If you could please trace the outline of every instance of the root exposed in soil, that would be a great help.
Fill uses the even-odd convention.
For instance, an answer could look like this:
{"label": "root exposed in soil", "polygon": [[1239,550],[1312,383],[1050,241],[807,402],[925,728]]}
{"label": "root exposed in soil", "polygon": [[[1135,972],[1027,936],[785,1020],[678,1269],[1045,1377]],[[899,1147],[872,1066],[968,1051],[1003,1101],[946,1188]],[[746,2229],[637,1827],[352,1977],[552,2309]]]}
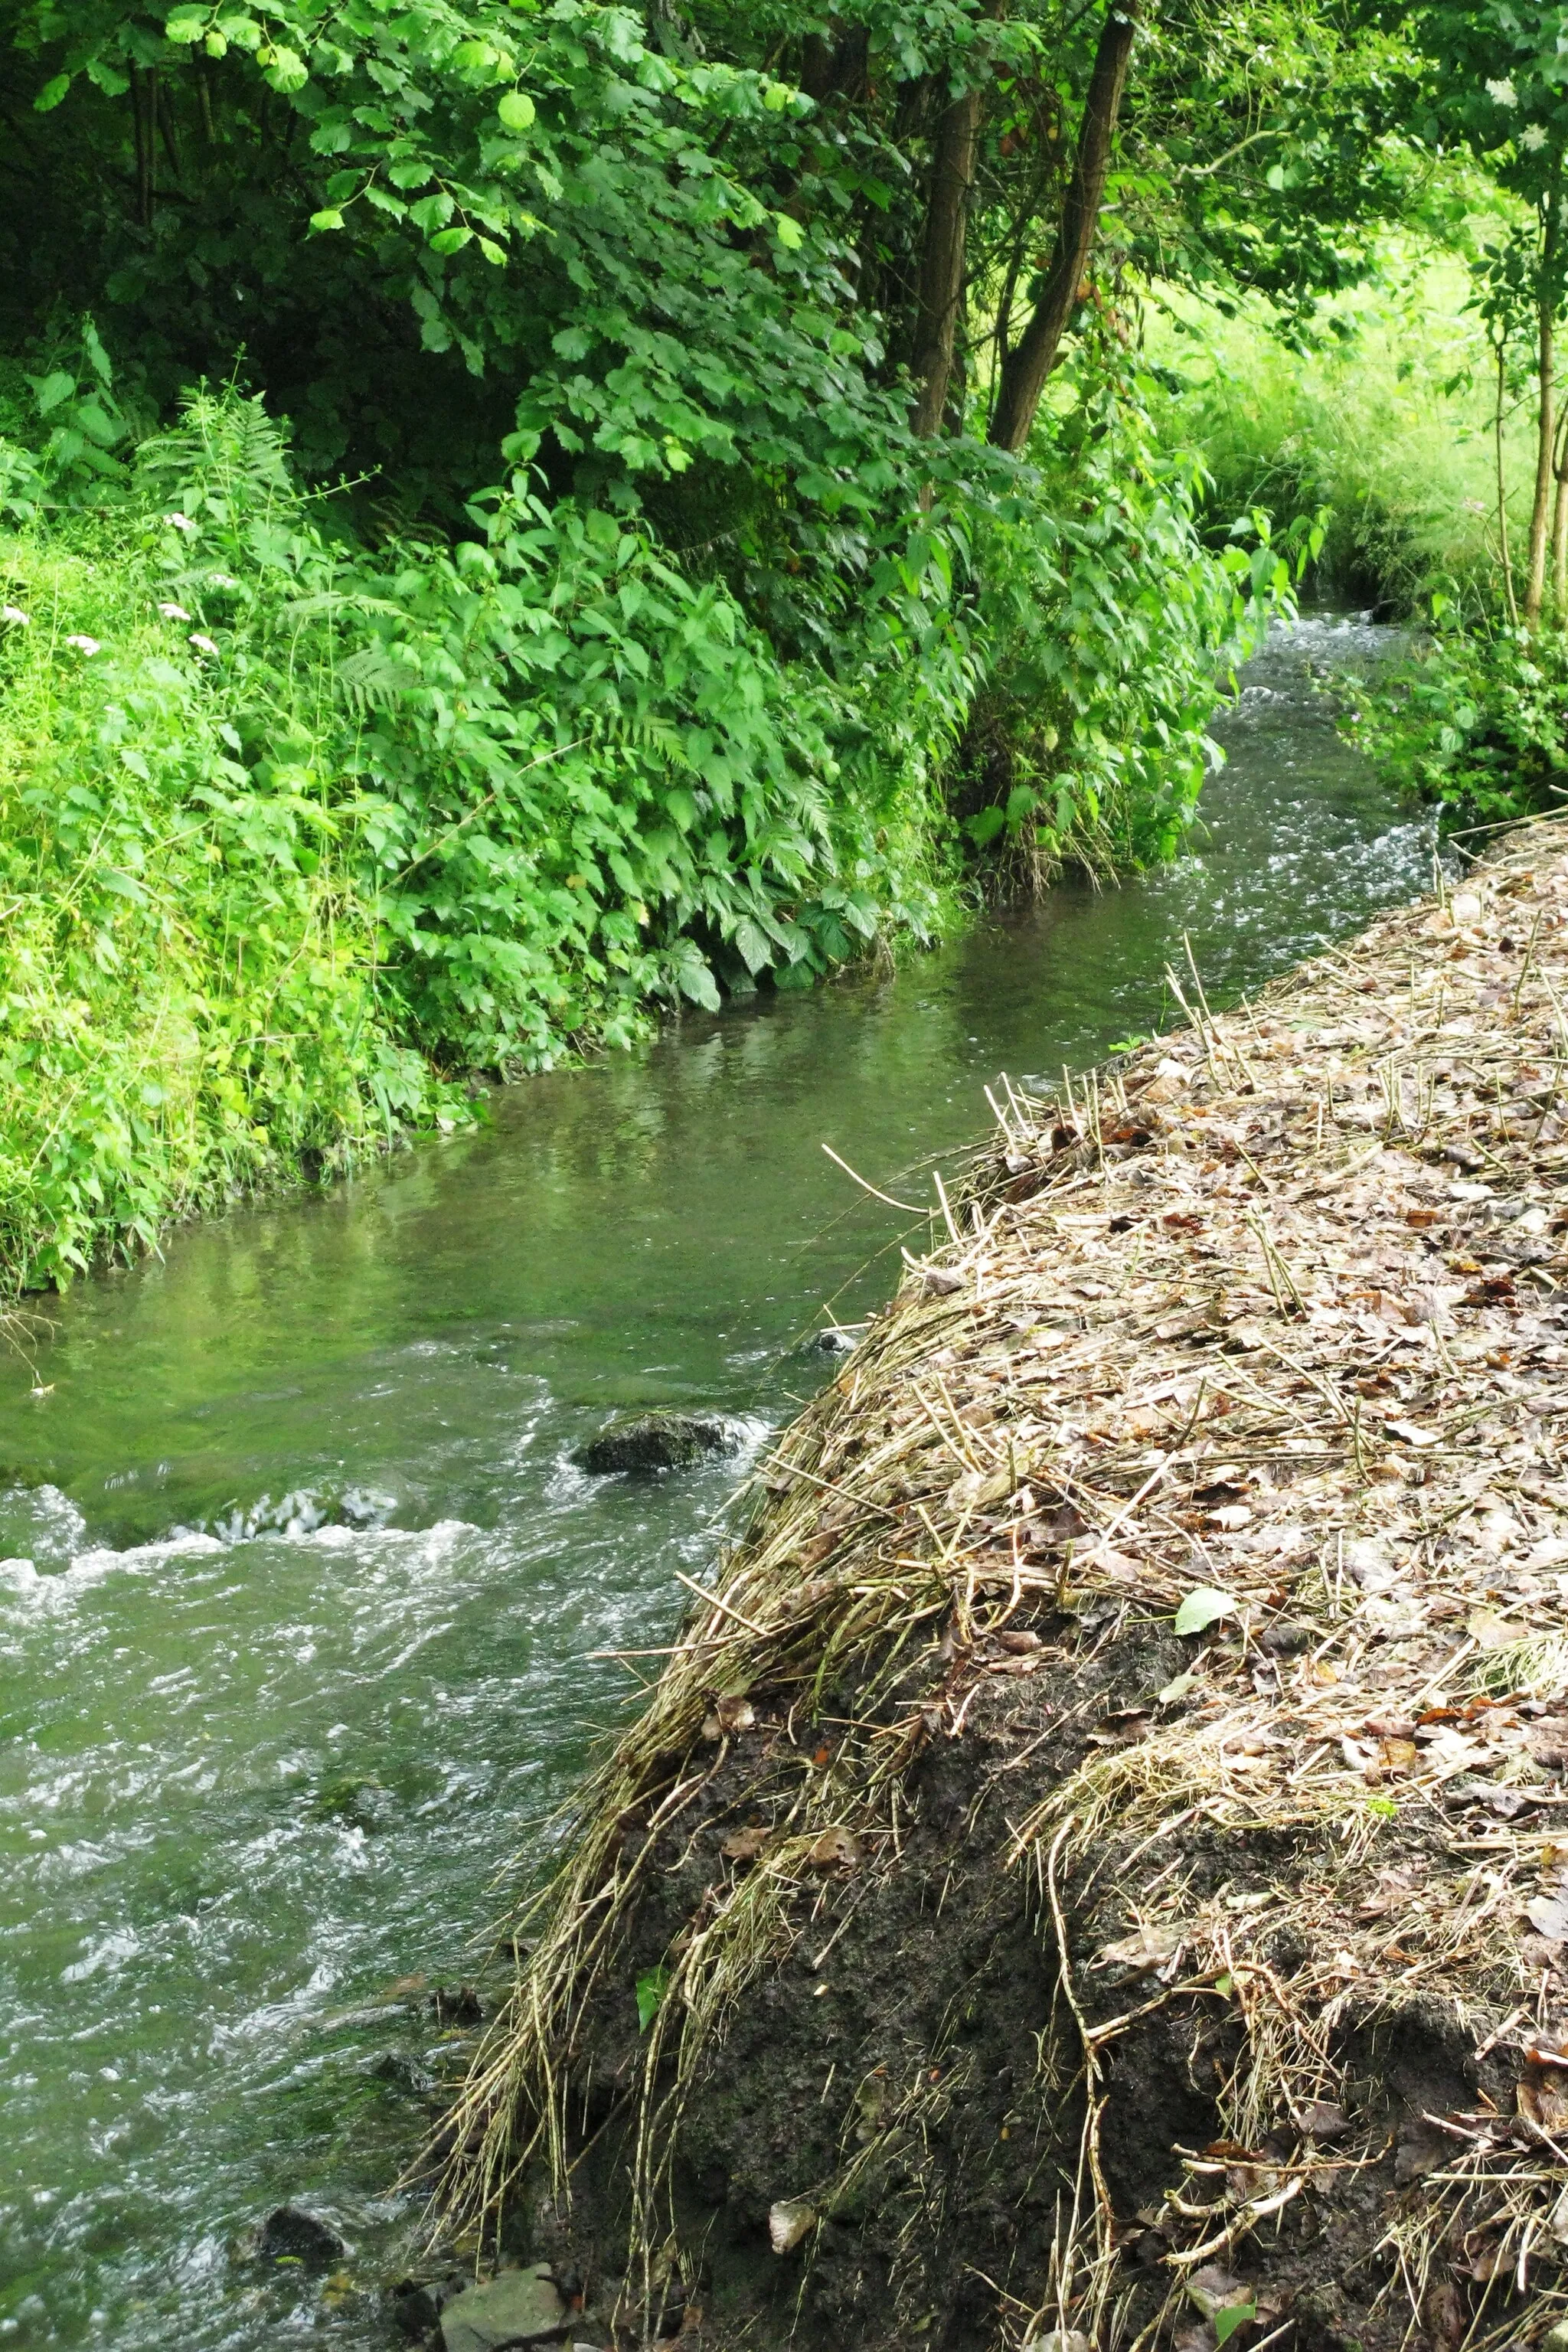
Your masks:
{"label": "root exposed in soil", "polygon": [[1103,2347],[1497,2347],[1537,2343],[1568,2309],[1568,826],[1516,832],[1449,899],[1402,911],[1222,1016],[1185,981],[1190,1024],[1044,1103],[1013,1095],[938,1247],[757,1473],[744,1537],[720,1563],[641,1717],[591,1781],[565,1861],[526,1928],[536,1940],[447,2130],[448,2208],[472,2231],[575,2267],[626,2342],[679,2333],[689,2345],[985,2348],[1077,2332]]}

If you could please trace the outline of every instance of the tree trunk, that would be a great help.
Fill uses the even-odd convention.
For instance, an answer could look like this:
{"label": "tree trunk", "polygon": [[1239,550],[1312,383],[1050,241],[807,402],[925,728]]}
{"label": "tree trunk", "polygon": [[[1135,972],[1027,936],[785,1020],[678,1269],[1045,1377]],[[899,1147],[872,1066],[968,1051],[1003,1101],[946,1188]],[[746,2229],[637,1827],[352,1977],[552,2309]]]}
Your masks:
{"label": "tree trunk", "polygon": [[1111,0],[1100,38],[1058,234],[1042,290],[1024,333],[1004,363],[989,436],[992,444],[1016,452],[1025,445],[1035,418],[1041,394],[1076,304],[1093,246],[1116,128],[1137,27],[1140,0]]}
{"label": "tree trunk", "polygon": [[932,437],[940,431],[952,378],[957,322],[963,294],[968,197],[973,180],[981,105],[980,89],[975,86],[950,102],[938,120],[918,288],[912,371],[921,383],[911,427],[920,437]]}
{"label": "tree trunk", "polygon": [[1538,441],[1536,471],[1528,547],[1528,560],[1523,618],[1528,628],[1538,626],[1544,604],[1548,542],[1548,518],[1553,481],[1555,446],[1554,369],[1555,258],[1558,230],[1554,185],[1542,235],[1538,315]]}
{"label": "tree trunk", "polygon": [[138,223],[144,228],[152,225],[155,185],[155,143],[156,69],[143,69],[132,65],[130,69],[130,88],[135,150]]}
{"label": "tree trunk", "polygon": [[866,27],[850,28],[835,43],[820,33],[808,36],[804,43],[800,83],[801,89],[819,105],[840,97],[858,100],[864,97],[869,55],[869,37]]}
{"label": "tree trunk", "polygon": [[1506,380],[1507,347],[1505,335],[1495,343],[1497,379],[1494,415],[1494,444],[1500,558],[1506,604],[1511,623],[1517,627],[1519,617],[1515,598],[1509,535],[1504,446],[1504,424],[1506,409]]}
{"label": "tree trunk", "polygon": [[1552,538],[1552,603],[1558,627],[1568,627],[1568,415],[1559,417],[1554,464],[1555,487]]}

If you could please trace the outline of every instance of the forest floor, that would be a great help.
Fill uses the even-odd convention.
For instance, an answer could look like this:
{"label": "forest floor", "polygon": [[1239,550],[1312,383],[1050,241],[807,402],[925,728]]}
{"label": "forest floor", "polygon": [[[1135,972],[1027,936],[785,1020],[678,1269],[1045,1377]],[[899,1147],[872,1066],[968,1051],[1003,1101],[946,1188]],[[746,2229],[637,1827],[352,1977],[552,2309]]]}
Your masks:
{"label": "forest floor", "polygon": [[632,1727],[590,1781],[564,1863],[531,1922],[517,1995],[493,2024],[446,2138],[453,2206],[494,2262],[546,2262],[584,2341],[876,2347],[1173,2344],[1178,2350],[1536,2345],[1568,2310],[1568,824],[1514,830],[1468,877],[1217,1016],[1187,974],[1189,1023],[1047,1103],[1012,1096],[939,1244],[756,1473],[746,1519]]}

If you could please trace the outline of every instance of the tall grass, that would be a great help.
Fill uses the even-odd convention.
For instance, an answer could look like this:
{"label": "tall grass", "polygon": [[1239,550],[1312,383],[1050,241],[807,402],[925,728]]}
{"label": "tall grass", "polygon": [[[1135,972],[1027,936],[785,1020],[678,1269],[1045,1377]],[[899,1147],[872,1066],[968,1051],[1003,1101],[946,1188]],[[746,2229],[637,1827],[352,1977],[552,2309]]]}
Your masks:
{"label": "tall grass", "polygon": [[[1146,346],[1163,381],[1162,430],[1171,446],[1197,447],[1215,482],[1209,509],[1217,524],[1261,505],[1280,521],[1326,507],[1330,520],[1317,575],[1321,589],[1406,614],[1437,592],[1475,612],[1489,604],[1499,556],[1491,362],[1481,325],[1465,310],[1469,279],[1458,259],[1415,260],[1392,252],[1382,281],[1325,305],[1309,348],[1289,346],[1278,316],[1258,299],[1229,310],[1172,293],[1150,311]],[[1517,406],[1505,418],[1504,448],[1510,532],[1523,535],[1533,457],[1531,418]]]}

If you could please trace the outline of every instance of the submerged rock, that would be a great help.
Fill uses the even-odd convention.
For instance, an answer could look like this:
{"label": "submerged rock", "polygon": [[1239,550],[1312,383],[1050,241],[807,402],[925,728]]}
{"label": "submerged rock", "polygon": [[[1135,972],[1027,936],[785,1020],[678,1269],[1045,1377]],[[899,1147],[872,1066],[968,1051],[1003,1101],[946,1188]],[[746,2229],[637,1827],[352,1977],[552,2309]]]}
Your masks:
{"label": "submerged rock", "polygon": [[258,2238],[258,2252],[263,2259],[298,2261],[311,2269],[328,2270],[349,2252],[345,2240],[331,2223],[303,2207],[288,2202],[271,2210],[261,2223]]}
{"label": "submerged rock", "polygon": [[400,2278],[386,2290],[386,2308],[395,2328],[403,2337],[411,2338],[422,2346],[434,2346],[438,2340],[436,2334],[442,2311],[468,2292],[470,2283],[466,2277],[449,2273],[432,2275],[413,2274]]}
{"label": "submerged rock", "polygon": [[295,1538],[310,1534],[327,1525],[340,1525],[360,1532],[384,1527],[395,1507],[395,1497],[355,1487],[293,1490],[276,1499],[265,1493],[247,1507],[236,1500],[227,1504],[212,1518],[169,1530],[174,1535],[194,1532],[211,1534],[223,1543],[238,1543],[271,1534]]}
{"label": "submerged rock", "polygon": [[527,2269],[503,2272],[489,2281],[468,2289],[440,2310],[440,2326],[444,2352],[500,2352],[500,2347],[562,2341],[571,2330],[567,2306],[546,2264]]}
{"label": "submerged rock", "polygon": [[386,1826],[395,1811],[395,1798],[383,1784],[373,1777],[349,1774],[336,1778],[323,1784],[310,1806],[311,1816],[318,1821],[340,1822],[345,1826],[371,1832]]}
{"label": "submerged rock", "polygon": [[724,1450],[731,1441],[723,1419],[710,1414],[655,1412],[643,1414],[619,1417],[607,1424],[574,1456],[580,1466],[596,1475],[689,1467],[709,1454]]}
{"label": "submerged rock", "polygon": [[808,1345],[816,1351],[830,1355],[842,1355],[851,1353],[863,1338],[867,1326],[861,1324],[854,1326],[829,1325],[816,1332]]}

